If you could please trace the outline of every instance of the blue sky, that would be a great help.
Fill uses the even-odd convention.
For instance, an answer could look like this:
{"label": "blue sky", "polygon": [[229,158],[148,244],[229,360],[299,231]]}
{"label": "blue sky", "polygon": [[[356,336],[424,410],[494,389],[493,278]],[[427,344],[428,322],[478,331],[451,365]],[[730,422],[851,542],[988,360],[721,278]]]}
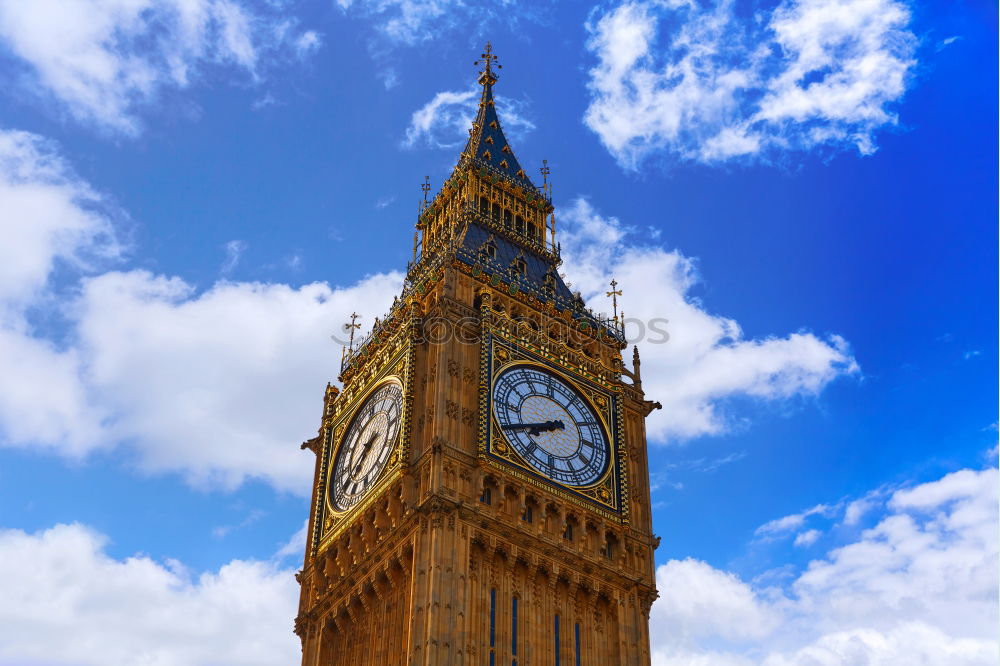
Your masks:
{"label": "blue sky", "polygon": [[388,308],[406,267],[423,177],[437,189],[457,159],[476,104],[474,61],[490,38],[504,67],[496,91],[504,128],[529,176],[549,160],[566,278],[599,311],[611,276],[622,284],[622,308],[638,322],[666,318],[669,342],[640,344],[646,394],[665,405],[648,420],[660,599],[653,609],[655,664],[995,664],[997,520],[996,480],[997,14],[992,3],[885,0],[788,0],[768,2],[470,3],[435,1],[75,0],[71,2],[0,0],[0,366],[0,589],[0,664],[267,664],[295,662],[298,648],[292,630],[312,456],[297,447],[317,426],[324,384],[336,378],[340,347],[330,338],[353,309],[366,325]]}

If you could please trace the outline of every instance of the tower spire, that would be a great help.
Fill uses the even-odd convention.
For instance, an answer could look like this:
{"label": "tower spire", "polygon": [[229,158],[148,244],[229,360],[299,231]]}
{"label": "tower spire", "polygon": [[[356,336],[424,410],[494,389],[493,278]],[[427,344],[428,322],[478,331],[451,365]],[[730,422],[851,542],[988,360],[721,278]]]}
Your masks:
{"label": "tower spire", "polygon": [[494,101],[493,86],[498,80],[497,70],[503,68],[498,62],[491,43],[487,42],[482,54],[473,64],[480,67],[478,82],[483,88],[479,104],[479,110],[471,128],[470,137],[463,156],[482,167],[484,166],[495,175],[503,176],[512,180],[515,185],[537,192],[537,188],[533,185],[516,158],[501,127]]}

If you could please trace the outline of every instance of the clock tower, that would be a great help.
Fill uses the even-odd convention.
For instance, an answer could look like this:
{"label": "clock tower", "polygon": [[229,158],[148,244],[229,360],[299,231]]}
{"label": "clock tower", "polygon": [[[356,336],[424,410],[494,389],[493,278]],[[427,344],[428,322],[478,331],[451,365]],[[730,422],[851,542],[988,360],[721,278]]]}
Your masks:
{"label": "clock tower", "polygon": [[479,110],[456,167],[418,217],[414,253],[401,294],[368,334],[344,353],[340,377],[343,389],[327,386],[319,435],[302,445],[317,456],[296,634],[302,639],[303,666],[447,665],[510,666],[599,666],[650,664],[648,613],[655,596],[653,552],[659,540],[652,533],[644,419],[657,404],[644,399],[637,349],[629,371],[620,358],[627,346],[619,318],[601,319],[567,288],[558,271],[561,262],[549,187],[536,188],[520,165],[501,127],[492,95],[499,68],[488,44],[481,63]]}

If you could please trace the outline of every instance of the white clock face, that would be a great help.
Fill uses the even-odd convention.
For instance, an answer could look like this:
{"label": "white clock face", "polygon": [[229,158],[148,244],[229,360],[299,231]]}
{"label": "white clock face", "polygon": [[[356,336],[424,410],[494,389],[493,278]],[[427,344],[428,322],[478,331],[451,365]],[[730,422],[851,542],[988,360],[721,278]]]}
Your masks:
{"label": "white clock face", "polygon": [[507,441],[528,464],[543,475],[561,483],[578,486],[590,485],[598,481],[605,472],[610,456],[610,446],[598,416],[577,390],[551,372],[532,366],[516,366],[502,372],[497,378],[493,390],[493,412]]}
{"label": "white clock face", "polygon": [[402,390],[396,383],[390,383],[377,390],[358,408],[344,437],[334,462],[329,491],[330,501],[337,510],[344,511],[356,505],[379,478],[399,437],[402,407]]}

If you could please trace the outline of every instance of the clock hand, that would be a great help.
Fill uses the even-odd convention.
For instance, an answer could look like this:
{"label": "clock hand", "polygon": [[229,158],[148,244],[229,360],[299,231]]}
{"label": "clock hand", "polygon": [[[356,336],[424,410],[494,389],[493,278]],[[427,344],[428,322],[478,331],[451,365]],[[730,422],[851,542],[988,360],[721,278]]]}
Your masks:
{"label": "clock hand", "polygon": [[381,433],[375,432],[364,446],[358,462],[352,470],[351,475],[352,478],[358,474],[364,463],[371,448],[380,435]]}
{"label": "clock hand", "polygon": [[503,426],[503,429],[510,430],[527,430],[529,435],[537,435],[547,431],[560,430],[565,428],[564,423],[560,420],[553,420],[539,423],[510,424]]}

